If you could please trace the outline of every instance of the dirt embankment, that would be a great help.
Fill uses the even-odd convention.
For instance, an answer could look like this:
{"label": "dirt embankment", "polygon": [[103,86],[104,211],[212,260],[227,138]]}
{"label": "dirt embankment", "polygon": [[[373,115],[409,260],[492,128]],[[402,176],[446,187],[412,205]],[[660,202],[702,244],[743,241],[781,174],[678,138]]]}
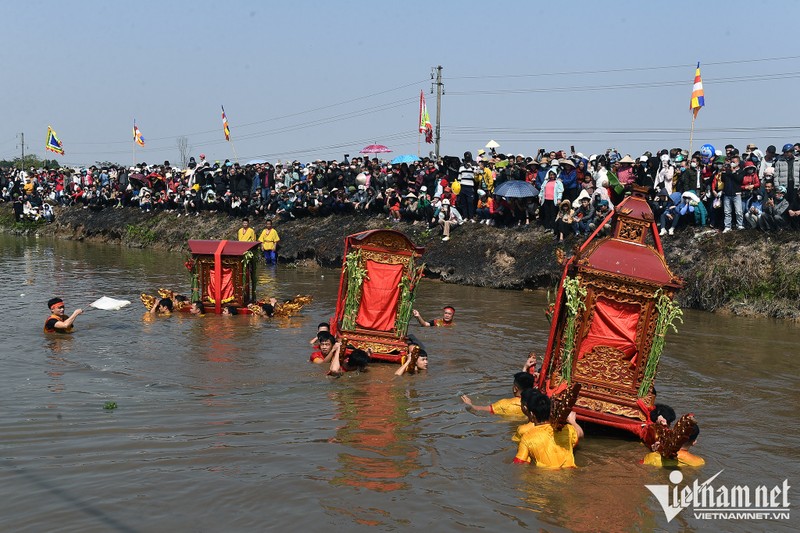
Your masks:
{"label": "dirt embankment", "polygon": [[[454,229],[449,242],[442,242],[439,228],[428,230],[425,225],[393,224],[384,218],[353,215],[293,220],[276,226],[281,238],[279,257],[281,262],[310,262],[334,268],[341,265],[344,236],[369,229],[390,228],[405,232],[417,244],[426,246],[427,276],[451,283],[506,289],[545,289],[554,287],[561,275],[561,270],[555,259],[555,247],[551,235],[534,226],[501,229],[470,223]],[[752,231],[723,234],[690,228],[662,242],[672,271],[686,280],[686,288],[678,294],[682,307],[712,311],[798,320],[800,316],[800,244],[797,233],[785,232],[766,235]],[[198,217],[179,217],[174,213],[144,213],[135,209],[109,209],[99,212],[77,208],[59,209],[54,224],[14,224],[10,209],[5,208],[0,215],[0,228],[6,232],[39,234],[74,240],[87,240],[125,246],[185,252],[187,239],[234,238],[241,221],[223,215],[206,213]],[[567,252],[580,241],[567,241]],[[254,222],[258,232],[262,229],[260,222]]]}

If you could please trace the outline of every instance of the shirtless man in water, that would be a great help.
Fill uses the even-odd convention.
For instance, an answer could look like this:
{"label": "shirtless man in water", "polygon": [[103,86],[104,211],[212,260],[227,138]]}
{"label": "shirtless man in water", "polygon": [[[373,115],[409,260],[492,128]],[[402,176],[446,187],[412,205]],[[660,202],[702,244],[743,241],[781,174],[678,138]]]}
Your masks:
{"label": "shirtless man in water", "polygon": [[421,316],[418,310],[414,309],[412,313],[422,327],[449,327],[454,325],[453,318],[454,318],[455,310],[453,306],[445,306],[443,309],[443,317],[440,319],[435,319],[429,322],[424,320]]}

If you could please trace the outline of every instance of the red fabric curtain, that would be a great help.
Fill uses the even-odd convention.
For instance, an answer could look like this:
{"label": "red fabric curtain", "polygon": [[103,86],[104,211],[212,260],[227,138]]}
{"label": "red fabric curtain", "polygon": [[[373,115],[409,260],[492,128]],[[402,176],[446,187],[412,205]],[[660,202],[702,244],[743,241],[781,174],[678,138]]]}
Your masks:
{"label": "red fabric curtain", "polygon": [[640,305],[618,302],[601,297],[596,301],[594,314],[589,332],[581,344],[579,351],[579,360],[596,346],[609,346],[621,350],[625,355],[625,359],[630,361],[632,366],[636,364],[637,349],[635,335],[641,309]]}
{"label": "red fabric curtain", "polygon": [[[228,301],[234,296],[234,288],[232,274],[232,268],[222,268],[221,299],[222,303]],[[209,272],[209,276],[208,297],[211,299],[215,299],[216,289],[216,282],[215,269],[211,268]]]}
{"label": "red fabric curtain", "polygon": [[366,264],[368,276],[363,282],[361,300],[357,322],[359,326],[380,331],[391,331],[394,327],[396,318],[398,301],[400,294],[399,284],[403,273],[403,264],[388,264],[380,263],[367,259]]}

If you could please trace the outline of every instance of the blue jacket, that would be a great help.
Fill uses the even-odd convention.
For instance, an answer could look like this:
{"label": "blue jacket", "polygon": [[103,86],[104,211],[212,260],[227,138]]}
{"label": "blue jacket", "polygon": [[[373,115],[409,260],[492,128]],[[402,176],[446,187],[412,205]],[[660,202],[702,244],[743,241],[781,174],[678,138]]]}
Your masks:
{"label": "blue jacket", "polygon": [[562,170],[559,177],[561,180],[565,189],[572,189],[577,188],[577,173],[576,169],[572,168],[571,170]]}

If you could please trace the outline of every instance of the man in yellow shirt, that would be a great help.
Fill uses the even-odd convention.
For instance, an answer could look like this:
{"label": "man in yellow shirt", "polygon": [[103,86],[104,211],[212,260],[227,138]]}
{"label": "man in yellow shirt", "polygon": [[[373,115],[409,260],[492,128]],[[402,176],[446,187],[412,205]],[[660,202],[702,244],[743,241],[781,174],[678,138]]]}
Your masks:
{"label": "man in yellow shirt", "polygon": [[244,218],[242,222],[242,227],[238,231],[238,241],[252,242],[256,241],[255,231],[249,225],[249,219]]}
{"label": "man in yellow shirt", "polygon": [[551,405],[550,399],[538,390],[533,389],[524,393],[522,399],[523,408],[533,426],[522,432],[517,453],[514,463],[533,463],[538,467],[555,469],[576,467],[574,459],[573,448],[583,434],[582,428],[577,424],[575,413],[570,413],[565,426],[557,432],[549,422]]}
{"label": "man in yellow shirt", "polygon": [[277,245],[280,239],[276,230],[272,226],[272,221],[267,219],[265,228],[261,233],[258,239],[262,244],[262,249],[265,260],[268,265],[277,264]]}
{"label": "man in yellow shirt", "polygon": [[676,458],[664,458],[659,452],[655,451],[648,453],[642,461],[642,464],[659,467],[671,467],[675,468],[692,467],[698,467],[702,466],[706,463],[703,458],[689,452],[690,448],[695,445],[700,432],[699,426],[695,426],[687,442],[681,448],[678,452]]}

